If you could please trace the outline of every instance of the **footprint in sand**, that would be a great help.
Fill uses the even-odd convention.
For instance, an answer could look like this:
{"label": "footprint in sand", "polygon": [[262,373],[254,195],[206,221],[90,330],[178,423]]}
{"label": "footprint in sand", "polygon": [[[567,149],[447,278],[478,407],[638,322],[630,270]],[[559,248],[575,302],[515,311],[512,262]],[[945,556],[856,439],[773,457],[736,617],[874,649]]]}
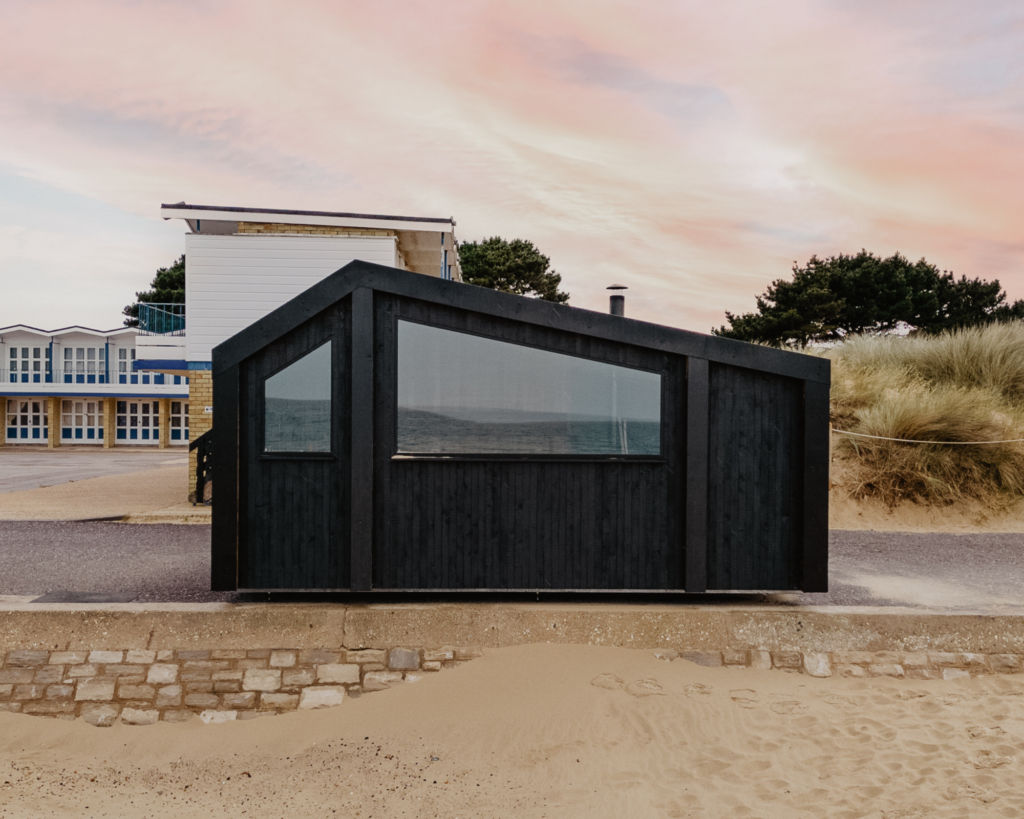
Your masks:
{"label": "footprint in sand", "polygon": [[827,695],[822,698],[825,702],[836,706],[845,708],[856,707],[859,703],[854,699],[839,695]]}
{"label": "footprint in sand", "polygon": [[977,769],[994,769],[1012,762],[1012,758],[994,754],[990,751],[982,750],[974,753],[969,757],[968,761],[970,765]]}
{"label": "footprint in sand", "polygon": [[685,686],[683,690],[688,697],[692,697],[695,695],[709,695],[713,692],[711,687],[700,683],[696,683]]}
{"label": "footprint in sand", "polygon": [[996,801],[999,797],[985,789],[967,782],[955,783],[948,788],[945,795],[947,799],[951,801],[960,798],[973,798],[987,804]]}
{"label": "footprint in sand", "polygon": [[641,679],[629,684],[626,688],[627,693],[631,694],[632,696],[639,697],[655,695],[665,695],[661,686],[656,680],[650,679]]}
{"label": "footprint in sand", "polygon": [[741,707],[751,709],[756,708],[757,704],[757,695],[755,691],[747,689],[737,689],[729,692],[732,700]]}
{"label": "footprint in sand", "polygon": [[803,714],[808,710],[806,705],[798,701],[783,701],[774,703],[769,707],[774,713],[782,715],[792,715]]}
{"label": "footprint in sand", "polygon": [[927,693],[915,690],[901,690],[896,694],[896,698],[902,701],[910,701],[926,697]]}
{"label": "footprint in sand", "polygon": [[594,678],[591,682],[591,685],[601,688],[612,690],[621,689],[624,685],[624,681],[616,676],[608,673],[603,673]]}
{"label": "footprint in sand", "polygon": [[988,729],[977,725],[969,727],[965,730],[970,739],[977,739],[987,737],[1006,737],[1006,731],[998,726]]}

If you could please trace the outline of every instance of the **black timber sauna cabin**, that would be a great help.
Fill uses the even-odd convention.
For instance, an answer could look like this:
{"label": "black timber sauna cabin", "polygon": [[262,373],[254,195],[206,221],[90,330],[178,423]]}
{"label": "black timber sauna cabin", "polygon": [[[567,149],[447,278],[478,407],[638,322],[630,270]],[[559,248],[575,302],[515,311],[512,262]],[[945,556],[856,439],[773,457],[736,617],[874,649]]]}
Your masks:
{"label": "black timber sauna cabin", "polygon": [[830,364],[827,360],[535,300],[355,260],[213,350],[215,501],[213,509],[212,589],[375,592],[422,591],[827,591],[827,504]]}

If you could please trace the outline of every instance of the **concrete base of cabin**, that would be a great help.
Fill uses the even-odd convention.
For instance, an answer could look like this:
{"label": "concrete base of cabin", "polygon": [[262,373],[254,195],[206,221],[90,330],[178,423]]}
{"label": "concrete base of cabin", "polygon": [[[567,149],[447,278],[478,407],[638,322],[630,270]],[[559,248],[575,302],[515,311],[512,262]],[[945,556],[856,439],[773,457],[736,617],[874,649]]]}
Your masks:
{"label": "concrete base of cabin", "polygon": [[345,698],[411,681],[481,655],[486,648],[537,643],[583,644],[652,649],[663,660],[688,660],[702,665],[777,669],[819,677],[892,677],[925,680],[1020,672],[1024,669],[1024,617],[928,613],[888,609],[788,608],[505,604],[375,605],[371,606],[264,604],[93,605],[33,604],[6,607],[0,621],[0,710],[84,720],[97,725],[187,720],[196,714],[210,723],[341,704]]}

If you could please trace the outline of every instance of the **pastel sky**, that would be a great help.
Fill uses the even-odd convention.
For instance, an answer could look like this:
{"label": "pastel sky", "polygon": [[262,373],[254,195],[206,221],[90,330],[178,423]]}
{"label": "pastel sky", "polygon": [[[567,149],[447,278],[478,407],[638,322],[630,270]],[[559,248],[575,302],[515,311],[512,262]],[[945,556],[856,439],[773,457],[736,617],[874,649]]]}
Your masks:
{"label": "pastel sky", "polygon": [[753,310],[754,296],[808,257],[860,250],[925,258],[946,270],[1001,281],[1011,298],[1024,298],[1024,5],[1018,0],[737,0],[726,3],[653,0],[374,0],[293,0],[287,3],[258,0],[0,0],[0,324],[25,323],[49,329],[76,323],[108,330],[121,324],[121,308],[184,249],[184,223],[159,219],[161,201],[455,217],[461,242],[496,236],[530,239],[551,258],[575,306],[606,310],[608,283],[628,284],[627,313],[633,317],[707,332],[731,312]]}

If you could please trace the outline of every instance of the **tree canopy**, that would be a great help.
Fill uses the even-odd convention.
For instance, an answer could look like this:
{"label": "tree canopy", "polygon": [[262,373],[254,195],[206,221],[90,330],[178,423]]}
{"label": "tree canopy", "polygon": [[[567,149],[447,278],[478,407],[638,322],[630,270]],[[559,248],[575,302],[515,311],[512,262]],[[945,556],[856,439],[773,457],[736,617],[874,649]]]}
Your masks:
{"label": "tree canopy", "polygon": [[151,289],[147,291],[136,292],[136,302],[123,307],[123,315],[125,316],[124,325],[130,327],[138,327],[138,319],[139,303],[185,303],[185,257],[183,253],[171,266],[159,268],[150,284]]}
{"label": "tree canopy", "polygon": [[857,255],[839,255],[821,259],[813,255],[804,268],[794,262],[792,280],[777,279],[756,299],[758,311],[739,315],[725,312],[729,323],[711,331],[715,335],[777,346],[803,346],[810,342],[837,340],[851,333],[886,332],[905,325],[915,331],[929,333],[1024,317],[1024,299],[1009,304],[998,280],[989,281],[943,272],[923,258],[913,264],[899,253],[884,259],[862,249]]}
{"label": "tree canopy", "polygon": [[499,237],[492,237],[479,242],[466,242],[459,245],[459,256],[463,279],[467,283],[516,294],[530,296],[558,303],[568,303],[569,294],[558,290],[562,277],[553,270],[549,270],[550,260],[538,250],[530,241],[519,239],[508,241]]}

